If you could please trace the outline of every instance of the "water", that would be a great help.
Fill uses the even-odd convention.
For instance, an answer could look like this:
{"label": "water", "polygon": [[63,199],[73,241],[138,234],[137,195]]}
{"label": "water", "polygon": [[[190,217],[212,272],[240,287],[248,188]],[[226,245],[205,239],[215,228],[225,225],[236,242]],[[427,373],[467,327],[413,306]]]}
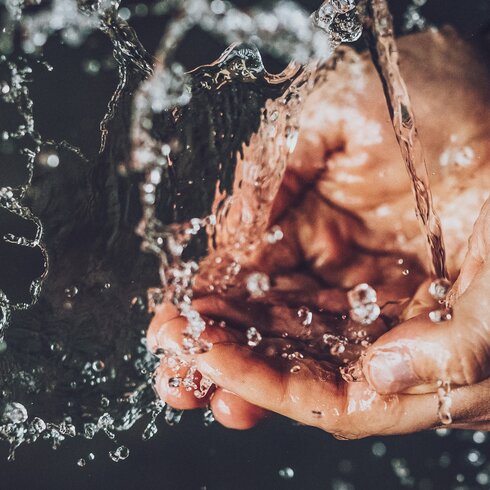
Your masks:
{"label": "water", "polygon": [[[123,293],[126,300],[113,320],[121,331],[130,323],[145,326],[150,311],[163,301],[172,301],[189,321],[184,348],[191,353],[203,352],[213,347],[199,338],[206,324],[192,306],[197,273],[204,278],[207,291],[225,292],[240,286],[242,280],[251,298],[264,298],[274,285],[268,275],[260,271],[248,271],[244,279],[242,267],[262,243],[278,244],[286,233],[278,227],[269,228],[268,217],[287,164],[297,142],[301,107],[309,92],[328,75],[326,63],[338,43],[358,40],[362,30],[352,1],[326,1],[313,17],[320,30],[311,28],[309,14],[291,2],[281,2],[268,11],[253,9],[246,14],[221,1],[168,2],[161,8],[182,13],[169,24],[155,59],[147,54],[117,2],[89,2],[80,10],[74,2],[53,2],[48,10],[26,14],[20,8],[11,12],[25,32],[24,53],[40,52],[50,36],[57,31],[68,44],[79,45],[97,28],[107,35],[113,46],[119,80],[102,121],[99,163],[113,159],[118,171],[109,172],[112,180],[127,179],[132,191],[138,187],[142,218],[124,224],[137,229],[143,250],[152,254],[158,262],[143,262],[142,271],[159,270],[146,298],[147,283],[121,287],[122,279],[98,270],[88,281],[77,274],[56,290],[48,283],[46,293],[62,296],[63,315],[57,320],[70,324],[72,310],[101,301],[108,304]],[[22,442],[34,442],[41,434],[56,447],[65,439],[77,435],[91,440],[99,431],[114,441],[118,431],[130,429],[138,418],[146,416],[148,423],[141,437],[146,440],[157,432],[157,418],[161,415],[170,426],[179,423],[183,413],[155,400],[151,388],[151,373],[161,360],[146,353],[146,347],[140,340],[145,332],[135,332],[128,339],[115,336],[97,351],[98,342],[82,339],[82,359],[75,359],[69,333],[58,338],[58,331],[48,324],[51,337],[49,357],[70,373],[50,390],[70,388],[74,395],[57,414],[48,413],[45,419],[33,416],[36,412],[13,400],[3,413],[13,423],[0,429],[13,450]],[[418,211],[428,237],[434,280],[430,291],[436,301],[444,301],[448,287],[440,223],[433,209],[427,173],[406,90],[396,66],[388,14],[381,2],[373,2],[378,66],[384,79],[395,127],[414,186]],[[36,134],[28,88],[29,69],[24,61],[7,62],[13,82],[2,85],[3,98],[17,107],[23,121],[6,139],[19,139],[28,134],[35,140],[34,150],[26,148],[29,175],[22,187],[2,187],[0,205],[35,224],[37,234],[30,240],[9,234],[9,243],[39,249],[45,258],[43,271],[33,280],[31,300],[15,304],[2,293],[0,325],[7,325],[15,311],[32,305],[39,297],[48,266],[41,222],[21,201],[31,183],[34,160],[48,171],[61,171],[68,153],[81,164],[89,163],[78,148],[45,140]],[[359,365],[350,363],[350,349],[368,345],[362,325],[373,325],[382,314],[375,289],[363,283],[348,293],[354,335],[350,338],[322,332],[319,338],[325,351],[344,365],[342,372],[348,382],[360,380]],[[216,62],[187,73],[177,59],[177,49],[186,31],[196,25],[232,44]],[[226,131],[237,126],[238,115],[232,115],[224,128],[209,107],[217,92],[230,103],[229,111],[249,91],[257,98],[251,108],[258,119],[239,135]],[[200,111],[213,120],[211,146],[202,159],[203,174],[196,167],[192,152],[197,132],[209,129],[197,115]],[[193,380],[194,367],[188,363],[186,376],[169,378],[171,386],[182,386],[202,398],[211,386],[206,378],[197,386]],[[323,313],[298,304],[297,322],[313,347],[315,321]],[[266,72],[260,52],[294,61],[278,76]],[[26,400],[42,391],[45,373],[30,377],[25,369]],[[94,393],[88,410],[91,423],[77,418],[78,393]],[[293,362],[291,372],[300,373],[303,354],[290,345],[282,355]],[[255,348],[263,341],[262,328],[248,327],[247,344]],[[441,419],[450,420],[448,389],[440,393]],[[119,445],[108,455],[113,462],[129,457],[128,449]],[[119,145],[120,121],[128,119],[129,142]],[[105,241],[120,241],[115,231],[103,229]],[[292,468],[282,468],[281,478],[293,478]],[[202,415],[207,426],[214,418],[208,409]],[[220,151],[224,142],[235,139],[239,142]],[[108,354],[117,342],[117,362]],[[274,18],[278,28],[268,31],[266,26]],[[167,361],[182,367],[181,360],[170,356]],[[398,462],[395,471],[403,477],[406,472]],[[123,221],[130,212],[126,208],[117,218]],[[311,57],[322,62],[302,66]],[[188,193],[195,193],[194,203],[188,205]],[[142,274],[140,270],[129,278],[134,282]],[[102,164],[96,171],[105,176]],[[238,220],[228,220],[236,212]],[[89,318],[96,326],[99,318]]]}
{"label": "water", "polygon": [[416,213],[420,221],[423,232],[427,240],[432,274],[435,279],[449,279],[446,264],[446,255],[442,233],[441,222],[434,208],[425,154],[419,137],[414,114],[407,87],[399,68],[398,61],[398,51],[394,35],[393,21],[386,0],[369,0],[367,6],[366,33],[371,54],[384,88],[385,96],[396,137],[409,175],[416,204]]}

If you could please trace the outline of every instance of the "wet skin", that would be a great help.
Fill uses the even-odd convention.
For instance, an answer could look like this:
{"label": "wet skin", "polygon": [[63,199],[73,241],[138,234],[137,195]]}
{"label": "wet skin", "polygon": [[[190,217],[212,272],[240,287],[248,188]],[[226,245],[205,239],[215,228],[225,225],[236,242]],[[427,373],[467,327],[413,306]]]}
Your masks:
{"label": "wet skin", "polygon": [[[443,221],[450,274],[457,279],[452,291],[453,320],[437,325],[428,320],[428,312],[438,307],[427,293],[427,251],[414,212],[414,200],[390,123],[379,80],[368,60],[350,53],[324,85],[309,96],[304,109],[299,140],[271,212],[270,223],[280,225],[285,237],[273,245],[264,245],[242,268],[267,272],[273,281],[273,289],[262,298],[250,298],[240,285],[224,295],[199,292],[193,306],[210,322],[202,336],[215,344],[209,352],[194,356],[198,371],[213,381],[214,386],[202,400],[182,388],[169,388],[168,379],[176,374],[163,361],[155,379],[158,394],[174,408],[189,409],[210,405],[219,423],[237,429],[251,428],[271,411],[322,429],[342,438],[358,438],[376,434],[401,434],[442,426],[437,411],[436,383],[440,378],[451,382],[453,428],[490,429],[490,204],[484,204],[490,190],[489,87],[487,70],[478,64],[475,53],[451,32],[423,34],[400,39],[401,67],[409,88],[427,156],[436,207]],[[363,381],[346,384],[338,374],[336,356],[326,355],[311,342],[329,331],[353,337],[352,322],[336,323],[326,312],[348,311],[345,290],[361,282],[368,282],[378,290],[378,303],[413,298],[402,314],[404,321],[390,330],[380,320],[366,328],[367,338],[373,342],[362,357]],[[172,305],[160,306],[147,332],[149,349],[180,350],[185,322]],[[256,348],[248,347],[245,330],[254,325],[265,338]],[[304,304],[313,311],[313,320],[306,333],[296,311]],[[281,357],[278,352],[295,352],[296,345],[305,355],[300,360]],[[359,356],[359,347],[349,348],[343,357],[350,359]],[[229,239],[227,230],[217,241],[225,248]],[[243,185],[242,204],[252,197]],[[460,157],[462,148],[471,158]]]}

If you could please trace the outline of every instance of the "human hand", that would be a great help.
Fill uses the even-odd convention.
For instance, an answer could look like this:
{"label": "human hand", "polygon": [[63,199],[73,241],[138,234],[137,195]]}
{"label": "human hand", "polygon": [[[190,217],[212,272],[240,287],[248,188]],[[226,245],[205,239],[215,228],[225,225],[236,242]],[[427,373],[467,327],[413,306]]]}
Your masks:
{"label": "human hand", "polygon": [[[345,294],[327,287],[334,285],[347,288],[364,281],[377,286],[379,302],[403,298],[413,293],[424,277],[420,259],[426,252],[412,211],[413,204],[403,166],[387,118],[380,88],[372,71],[365,75],[365,84],[360,92],[351,85],[356,81],[340,71],[337,80],[345,88],[339,98],[334,75],[325,88],[313,95],[305,110],[304,131],[275,203],[270,223],[278,223],[284,232],[284,239],[270,247],[265,247],[248,268],[267,271],[275,283],[271,295],[258,306],[236,287],[232,299],[207,296],[194,302],[195,307],[203,316],[216,321],[225,320],[227,329],[209,325],[204,335],[215,344],[211,351],[195,357],[197,368],[218,386],[212,394],[199,399],[181,388],[169,388],[168,381],[176,372],[163,364],[157,377],[158,392],[169,404],[178,408],[192,408],[210,403],[217,419],[227,426],[241,428],[252,426],[270,410],[278,412],[304,423],[321,427],[342,437],[360,437],[371,434],[405,433],[439,425],[434,394],[384,396],[377,394],[367,382],[345,383],[338,375],[339,358],[317,348],[320,334],[353,336],[351,326],[338,322],[338,314],[347,309]],[[447,84],[455,64],[447,63],[443,69],[422,77],[419,70],[412,70],[409,85],[429,117],[418,119],[430,122],[425,130],[432,138],[429,155],[434,162],[448,143],[448,135],[455,131],[461,144],[470,143],[483,163],[487,151],[477,136],[486,123],[479,113],[465,114],[465,105],[458,99],[451,99],[450,113],[455,115],[454,121],[442,126],[440,107],[449,100],[443,88],[465,93],[467,103],[485,107],[479,75]],[[471,216],[482,202],[489,175],[482,165],[478,170],[478,184],[471,176],[479,162],[477,157],[469,168],[452,167],[450,173],[436,165],[430,170],[438,175],[434,187],[438,209],[450,213],[452,220],[449,261],[455,271],[472,223]],[[156,314],[148,335],[148,347],[179,350],[185,322],[172,307],[165,306]],[[449,56],[468,60],[466,48],[450,40],[432,39],[406,44],[408,60],[414,63],[422,52],[429,53],[435,67],[440,67]],[[314,324],[306,337],[295,312],[300,305],[309,305],[314,312]],[[244,331],[255,324],[266,340],[253,350],[248,347]],[[377,321],[365,335],[371,342],[387,330],[386,324]],[[465,214],[458,214],[450,209],[458,199]],[[353,358],[360,353],[357,346],[339,360]],[[299,352],[304,359],[278,357],[277,352],[289,355]],[[378,177],[375,187],[365,175]],[[446,192],[455,190],[455,175],[459,184],[458,192]],[[476,74],[480,69],[467,70],[461,72]],[[374,378],[366,371],[367,379],[374,383]]]}

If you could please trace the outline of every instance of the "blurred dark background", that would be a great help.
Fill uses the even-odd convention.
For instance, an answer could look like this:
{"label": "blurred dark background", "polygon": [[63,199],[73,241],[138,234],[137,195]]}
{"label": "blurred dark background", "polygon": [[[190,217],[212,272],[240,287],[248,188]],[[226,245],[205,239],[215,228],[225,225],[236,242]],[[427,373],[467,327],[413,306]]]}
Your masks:
{"label": "blurred dark background", "polygon": [[[41,441],[30,447],[24,446],[17,451],[16,461],[7,463],[7,445],[0,446],[0,489],[99,489],[232,490],[292,489],[299,490],[332,489],[336,490],[413,488],[427,490],[490,488],[490,467],[486,461],[487,454],[490,458],[490,445],[481,434],[445,432],[345,442],[336,440],[321,431],[296,425],[284,419],[274,418],[255,429],[245,432],[230,431],[215,424],[204,428],[201,413],[187,413],[177,427],[168,427],[160,419],[158,434],[148,442],[141,441],[142,424],[118,436],[118,442],[127,446],[131,453],[127,460],[115,463],[109,459],[108,452],[115,444],[100,435],[93,440],[67,440],[57,452]],[[45,139],[65,140],[80,148],[89,158],[97,154],[99,139],[99,123],[117,81],[117,71],[109,42],[101,33],[93,33],[80,48],[67,47],[55,36],[45,45],[44,58],[55,68],[51,72],[39,64],[34,67],[32,91],[37,129]],[[486,0],[463,2],[456,0],[429,0],[421,11],[431,23],[438,25],[450,23],[469,37],[479,38],[490,23],[490,2]],[[180,48],[181,58],[189,69],[218,57],[225,46],[202,32],[194,30]],[[147,50],[153,52],[163,31],[165,18],[133,15],[130,20]],[[400,20],[408,2],[392,1],[395,17]],[[279,71],[282,65],[278,61],[265,57],[265,64],[270,71]],[[313,12],[320,2],[303,0],[305,7]],[[256,2],[237,0],[236,5],[247,7]],[[87,459],[86,467],[76,466],[79,458]],[[134,3],[124,1],[122,7],[134,8]],[[95,455],[94,461],[87,461],[89,452]]]}

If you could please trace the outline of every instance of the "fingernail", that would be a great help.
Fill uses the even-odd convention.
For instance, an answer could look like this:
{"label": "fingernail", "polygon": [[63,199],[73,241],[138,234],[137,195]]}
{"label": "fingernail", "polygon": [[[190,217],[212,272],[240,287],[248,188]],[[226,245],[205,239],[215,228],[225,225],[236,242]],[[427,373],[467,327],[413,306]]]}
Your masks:
{"label": "fingernail", "polygon": [[367,365],[367,378],[369,383],[378,393],[385,394],[399,392],[407,388],[418,384],[419,381],[412,368],[410,356],[406,353],[399,351],[380,351],[373,354]]}

